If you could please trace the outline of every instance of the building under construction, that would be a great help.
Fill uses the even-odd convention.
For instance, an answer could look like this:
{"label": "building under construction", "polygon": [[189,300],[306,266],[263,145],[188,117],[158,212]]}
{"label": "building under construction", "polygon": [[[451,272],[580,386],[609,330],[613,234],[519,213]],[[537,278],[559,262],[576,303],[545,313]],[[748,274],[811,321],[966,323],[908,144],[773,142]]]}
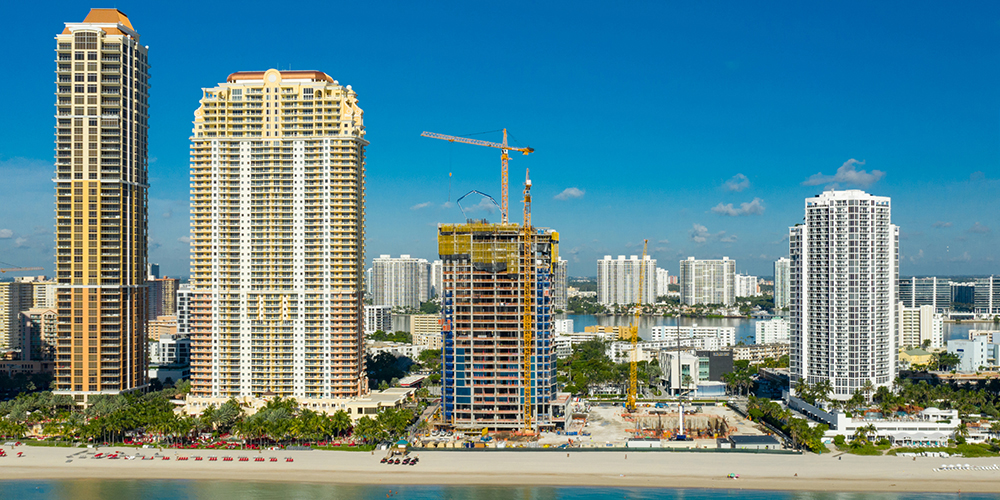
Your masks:
{"label": "building under construction", "polygon": [[465,224],[440,224],[438,228],[439,255],[443,263],[443,293],[442,330],[444,342],[443,353],[443,420],[458,429],[525,430],[535,431],[552,427],[552,403],[556,394],[556,357],[552,347],[553,325],[551,318],[552,263],[558,261],[558,233],[549,229],[532,229],[526,232],[520,224],[495,224],[484,221],[470,221]]}

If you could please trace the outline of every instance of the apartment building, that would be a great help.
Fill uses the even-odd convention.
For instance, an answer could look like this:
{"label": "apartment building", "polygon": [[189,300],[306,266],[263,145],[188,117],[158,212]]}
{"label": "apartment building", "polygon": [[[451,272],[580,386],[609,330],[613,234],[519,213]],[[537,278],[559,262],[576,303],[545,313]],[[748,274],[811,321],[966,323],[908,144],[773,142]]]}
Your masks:
{"label": "apartment building", "polygon": [[380,330],[384,332],[392,332],[392,306],[386,305],[364,305],[364,332],[366,336],[374,333]]}
{"label": "apartment building", "polygon": [[259,399],[264,393],[294,398],[302,404],[333,412],[343,400],[369,393],[364,367],[362,283],[365,229],[365,130],[357,93],[320,71],[268,71],[232,72],[223,83],[202,90],[191,133],[191,235],[190,310],[192,391],[188,398],[188,413],[196,413],[210,404],[220,404],[232,397]]}
{"label": "apartment building", "polygon": [[869,382],[876,387],[890,386],[896,375],[897,334],[895,325],[898,302],[898,227],[891,223],[890,198],[872,195],[859,190],[827,191],[805,201],[805,223],[789,228],[791,271],[791,335],[790,374],[793,385],[801,379],[810,384],[828,380],[834,388],[831,397],[842,400],[849,398]]}
{"label": "apartment building", "polygon": [[409,317],[409,326],[412,340],[412,344],[424,346],[427,349],[442,349],[442,341],[441,315],[437,314],[416,314]]}
{"label": "apartment building", "polygon": [[[927,304],[915,307],[906,306],[904,302],[900,302],[897,308],[897,333],[896,340],[898,348],[906,348],[923,347],[927,341],[927,347],[936,348],[944,347],[944,315],[936,312],[937,308],[933,305]],[[950,284],[948,290],[950,294]]]}
{"label": "apartment building", "polygon": [[783,257],[774,262],[774,293],[775,314],[786,315],[790,302],[790,259]]}
{"label": "apartment building", "polygon": [[640,299],[639,293],[640,281],[642,285],[641,301],[646,304],[651,304],[656,302],[657,283],[656,260],[647,255],[641,259],[634,254],[627,259],[623,254],[614,259],[608,254],[602,259],[597,261],[597,297],[600,304],[608,306],[615,305],[626,305],[638,303]]}
{"label": "apartment building", "polygon": [[373,260],[372,271],[372,304],[377,305],[388,305],[394,307],[417,309],[421,303],[427,301],[430,295],[431,271],[428,261],[424,259],[413,258],[409,255],[402,255],[396,259],[389,255],[381,255]]}
{"label": "apartment building", "polygon": [[756,276],[738,274],[734,276],[735,297],[752,297],[761,295],[758,279]]}
{"label": "apartment building", "polygon": [[983,278],[976,278],[974,286],[974,310],[976,314],[983,315],[995,315],[1000,314],[1000,276],[991,276]]}
{"label": "apartment building", "polygon": [[564,311],[568,309],[568,262],[560,258],[558,261],[553,262],[553,275],[552,292],[553,308]]}
{"label": "apartment building", "polygon": [[900,301],[907,307],[920,307],[926,305],[931,306],[936,313],[946,313],[951,309],[952,297],[951,280],[932,277],[911,277],[900,279],[898,283]]}
{"label": "apartment building", "polygon": [[725,257],[721,259],[707,260],[697,260],[693,257],[680,261],[679,285],[680,284],[681,303],[686,305],[707,304],[734,305],[736,296],[735,281],[735,261]]}
{"label": "apartment building", "polygon": [[694,325],[665,325],[653,326],[650,331],[650,341],[657,342],[663,342],[668,346],[694,346],[698,339],[713,339],[707,344],[702,343],[697,347],[708,349],[721,349],[736,344],[735,327],[702,326]]}
{"label": "apartment building", "polygon": [[790,323],[788,319],[784,317],[776,317],[769,320],[763,321],[757,321],[755,324],[755,344],[789,343],[790,327]]}
{"label": "apartment building", "polygon": [[148,47],[140,43],[140,37],[127,15],[116,9],[92,9],[82,22],[66,22],[63,31],[55,36],[56,96],[55,138],[56,236],[56,294],[59,330],[55,378],[56,393],[70,395],[84,405],[90,395],[118,393],[143,388],[147,382],[145,329],[147,318],[147,275],[148,123],[149,73]]}

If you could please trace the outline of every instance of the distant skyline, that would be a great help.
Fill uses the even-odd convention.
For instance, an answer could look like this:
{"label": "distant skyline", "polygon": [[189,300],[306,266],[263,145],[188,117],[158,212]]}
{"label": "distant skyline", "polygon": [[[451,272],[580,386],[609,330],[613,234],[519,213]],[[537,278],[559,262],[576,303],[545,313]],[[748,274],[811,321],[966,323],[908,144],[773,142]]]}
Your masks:
{"label": "distant skyline", "polygon": [[[650,254],[673,275],[685,257],[736,259],[737,271],[769,277],[773,261],[788,254],[787,228],[802,220],[804,200],[828,188],[856,188],[893,199],[892,221],[901,227],[901,275],[976,275],[997,273],[1000,193],[1000,3],[950,4],[916,2],[827,4],[714,2],[702,4],[634,3],[615,7],[598,2],[473,4],[459,2],[309,5],[308,15],[294,12],[295,31],[282,28],[285,14],[264,3],[117,2],[139,29],[151,61],[149,257],[168,276],[188,275],[188,152],[191,121],[203,88],[215,86],[233,72],[273,68],[321,70],[358,91],[367,129],[367,262],[383,253],[436,259],[436,224],[464,219],[454,200],[474,188],[499,198],[499,151],[419,137],[422,130],[458,135],[508,128],[514,144],[535,147],[531,156],[511,155],[510,220],[520,222],[524,168],[531,168],[534,223],[559,230],[571,276],[594,276],[601,256],[641,254],[642,239],[649,238]],[[8,64],[18,76],[0,81],[10,118],[0,123],[0,175],[4,179],[0,220],[0,261],[53,271],[54,199],[53,175],[54,37],[67,21],[80,21],[92,5],[57,1],[44,4],[14,3],[6,11],[15,20],[3,34]],[[470,196],[471,214],[498,219]],[[499,131],[474,137],[499,142]]]}

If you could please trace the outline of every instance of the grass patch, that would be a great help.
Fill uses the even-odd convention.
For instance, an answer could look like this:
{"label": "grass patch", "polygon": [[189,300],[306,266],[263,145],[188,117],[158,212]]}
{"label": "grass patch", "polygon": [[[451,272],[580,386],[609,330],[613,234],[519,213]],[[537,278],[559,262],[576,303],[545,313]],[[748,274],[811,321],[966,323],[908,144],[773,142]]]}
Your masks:
{"label": "grass patch", "polygon": [[847,452],[851,454],[857,455],[870,456],[879,456],[883,455],[883,452],[872,445],[869,445],[861,447],[848,449]]}
{"label": "grass patch", "polygon": [[998,457],[1000,454],[992,450],[988,444],[962,444],[956,446],[957,450],[965,457]]}
{"label": "grass patch", "polygon": [[377,446],[373,444],[367,444],[369,445],[348,446],[344,445],[338,446],[311,446],[312,449],[317,450],[340,451],[351,451],[368,452],[373,451]]}
{"label": "grass patch", "polygon": [[85,445],[69,441],[48,441],[26,440],[21,443],[27,446],[40,447],[66,447],[68,448],[85,447]]}
{"label": "grass patch", "polygon": [[904,447],[893,449],[888,452],[889,455],[896,455],[902,453],[944,452],[953,455],[961,454],[964,457],[999,457],[1000,453],[992,450],[989,444],[963,444],[952,447]]}

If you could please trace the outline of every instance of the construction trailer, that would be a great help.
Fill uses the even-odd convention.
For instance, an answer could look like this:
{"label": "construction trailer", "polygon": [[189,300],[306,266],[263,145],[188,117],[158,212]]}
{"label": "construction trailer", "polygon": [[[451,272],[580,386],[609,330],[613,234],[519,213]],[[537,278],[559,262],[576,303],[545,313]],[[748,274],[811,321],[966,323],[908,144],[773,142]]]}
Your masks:
{"label": "construction trailer", "polygon": [[[554,427],[552,406],[556,396],[556,355],[553,344],[554,326],[552,319],[552,263],[558,261],[558,232],[548,229],[533,229],[527,239],[520,224],[490,223],[486,221],[470,221],[464,224],[440,224],[438,228],[439,255],[443,263],[442,326],[443,347],[442,358],[443,420],[457,429],[524,430],[537,431]],[[526,299],[531,328],[526,334],[524,318]],[[531,429],[524,429],[526,419]]]}

